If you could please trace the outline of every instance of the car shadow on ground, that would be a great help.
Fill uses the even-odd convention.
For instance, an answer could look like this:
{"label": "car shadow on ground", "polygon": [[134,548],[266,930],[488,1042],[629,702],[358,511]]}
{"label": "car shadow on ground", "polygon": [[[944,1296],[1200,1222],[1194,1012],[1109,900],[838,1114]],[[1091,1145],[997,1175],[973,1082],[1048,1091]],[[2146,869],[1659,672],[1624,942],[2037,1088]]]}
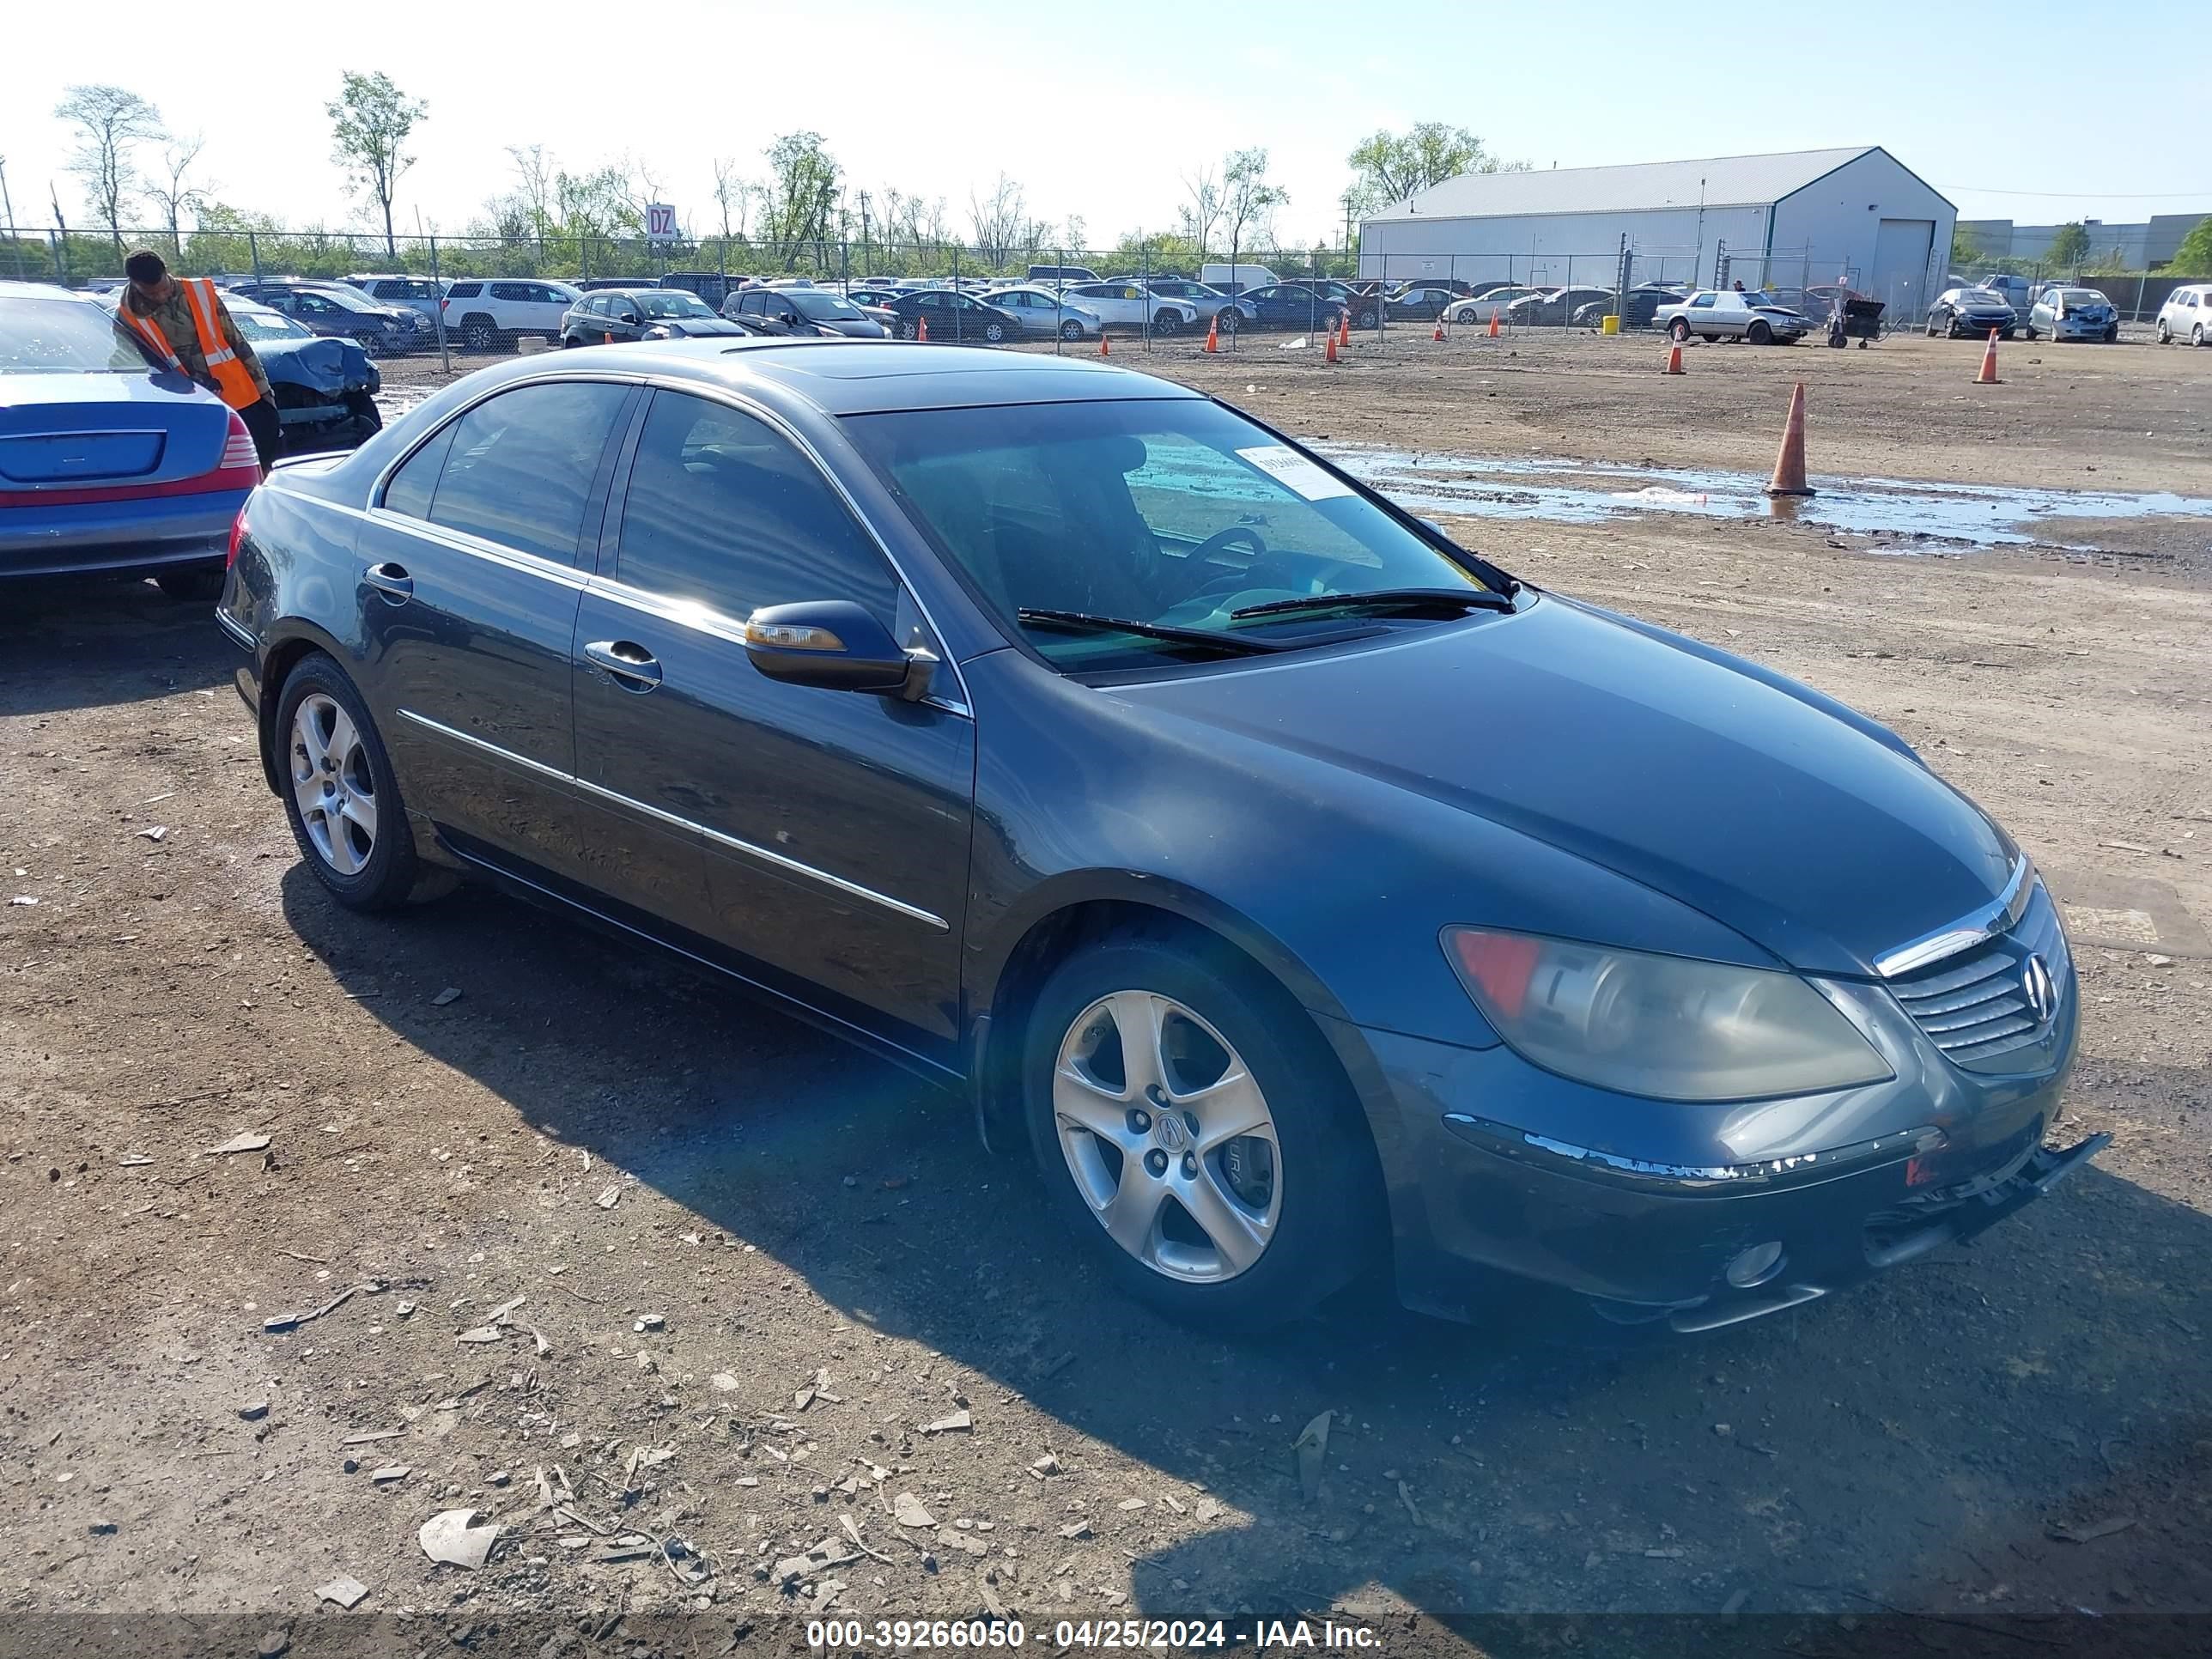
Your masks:
{"label": "car shadow on ground", "polygon": [[[282,883],[289,922],[396,1036],[497,1094],[526,1125],[633,1175],[714,1228],[780,1261],[853,1322],[929,1347],[1164,1477],[1131,1484],[1172,1544],[1131,1550],[1135,1610],[1154,1614],[1368,1606],[1376,1585],[1504,1655],[1555,1650],[1559,1635],[1509,1616],[1558,1613],[1923,1613],[1994,1620],[2013,1610],[2212,1608],[2207,1468],[2212,1462],[2212,1224],[2198,1212],[2094,1167],[1978,1242],[1912,1263],[1848,1296],[1697,1339],[1652,1340],[1604,1329],[1546,1297],[1504,1295],[1476,1328],[1399,1313],[1379,1286],[1263,1341],[1231,1341],[1160,1321],[1121,1297],[1064,1235],[1027,1158],[983,1153],[967,1105],[757,1005],[718,980],[474,889],[392,922],[339,914],[298,866]],[[1047,1534],[1028,1554],[1020,1600],[1031,1613],[1104,1609],[1090,1576]],[[1295,1474],[1291,1443],[1322,1412],[1334,1413],[1319,1492],[1309,1499]],[[2203,1097],[2203,1074],[2142,1068],[2128,1086],[2182,1101]],[[1696,1621],[1632,1643],[1644,1651],[1693,1650],[1711,1632]],[[1107,1503],[1089,1515],[1103,1533],[1128,1517]],[[439,984],[468,988],[462,1004],[431,1006]]]}
{"label": "car shadow on ground", "polygon": [[151,581],[100,578],[28,579],[7,584],[0,612],[0,714],[38,714],[88,706],[128,703],[226,684],[238,653],[215,624],[212,601],[179,601],[161,592]]}

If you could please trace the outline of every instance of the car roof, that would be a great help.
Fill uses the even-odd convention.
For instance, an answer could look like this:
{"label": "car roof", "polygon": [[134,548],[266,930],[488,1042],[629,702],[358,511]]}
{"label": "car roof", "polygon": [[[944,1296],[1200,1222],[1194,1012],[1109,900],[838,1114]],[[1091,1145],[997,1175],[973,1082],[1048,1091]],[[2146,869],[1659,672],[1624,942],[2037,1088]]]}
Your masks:
{"label": "car roof", "polygon": [[53,283],[9,279],[0,281],[0,299],[35,299],[50,300],[57,297],[80,300],[87,303],[94,303],[88,296],[77,294]]}
{"label": "car roof", "polygon": [[[726,337],[594,348],[591,368],[777,394],[776,400],[796,399],[830,416],[916,410],[1066,402],[1141,399],[1199,399],[1202,395],[1168,381],[1094,360],[1010,353],[986,348],[823,337],[757,337],[738,340]],[[543,360],[522,360],[543,373]]]}

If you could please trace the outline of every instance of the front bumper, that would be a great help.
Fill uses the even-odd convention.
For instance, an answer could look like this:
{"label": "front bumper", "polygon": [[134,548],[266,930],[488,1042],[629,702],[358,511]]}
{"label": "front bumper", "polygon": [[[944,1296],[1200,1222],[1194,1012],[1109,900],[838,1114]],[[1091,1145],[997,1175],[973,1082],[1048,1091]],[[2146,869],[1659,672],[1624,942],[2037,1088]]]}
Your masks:
{"label": "front bumper", "polygon": [[[1897,1012],[1876,1038],[1898,1075],[1883,1083],[1821,1096],[1706,1109],[1638,1100],[1568,1081],[1527,1063],[1503,1045],[1477,1051],[1371,1029],[1356,1033],[1389,1194],[1399,1295],[1410,1308],[1468,1320],[1498,1272],[1566,1290],[1622,1322],[1665,1322],[1680,1332],[1714,1328],[1824,1297],[1951,1241],[1978,1234],[2042,1194],[2104,1147],[2102,1135],[2057,1152],[2046,1148],[2071,1059],[2079,1000],[2070,984],[2036,1075],[1979,1075],[1949,1065]],[[1888,994],[1868,987],[1861,1008],[1878,1008]]]}

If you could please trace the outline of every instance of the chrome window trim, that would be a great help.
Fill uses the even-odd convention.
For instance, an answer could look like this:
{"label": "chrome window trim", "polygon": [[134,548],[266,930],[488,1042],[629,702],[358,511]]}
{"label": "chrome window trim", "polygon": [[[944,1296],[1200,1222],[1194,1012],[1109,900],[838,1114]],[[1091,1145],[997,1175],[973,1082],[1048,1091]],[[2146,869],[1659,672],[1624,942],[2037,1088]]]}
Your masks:
{"label": "chrome window trim", "polygon": [[944,933],[951,932],[950,924],[942,917],[850,880],[643,802],[517,753],[403,707],[398,711],[400,718],[445,738],[542,776],[556,781],[663,823],[698,835],[706,841],[755,859],[781,871],[808,878],[851,896],[864,900]]}
{"label": "chrome window trim", "polygon": [[[812,442],[780,415],[731,387],[645,371],[599,370],[564,366],[501,382],[456,408],[384,467],[371,483],[368,507],[331,502],[374,521],[425,530],[453,548],[518,563],[514,568],[573,579],[572,585],[582,587],[586,573],[459,532],[384,507],[381,501],[392,477],[439,433],[494,397],[524,387],[567,381],[606,382],[691,395],[726,404],[763,422],[789,441],[813,465],[874,544],[941,646],[947,638],[923,596],[876,523]],[[959,687],[958,701],[931,697],[928,703],[972,719],[973,701],[958,664],[948,649],[940,657]],[[614,506],[614,486],[610,481],[608,506]],[[642,594],[644,590],[622,587],[623,593]]]}
{"label": "chrome window trim", "polygon": [[2006,886],[1992,902],[1954,921],[1878,955],[1873,963],[1882,978],[1894,978],[1967,950],[2007,931],[2021,919],[2036,884],[2032,861],[2024,852],[2017,857]]}

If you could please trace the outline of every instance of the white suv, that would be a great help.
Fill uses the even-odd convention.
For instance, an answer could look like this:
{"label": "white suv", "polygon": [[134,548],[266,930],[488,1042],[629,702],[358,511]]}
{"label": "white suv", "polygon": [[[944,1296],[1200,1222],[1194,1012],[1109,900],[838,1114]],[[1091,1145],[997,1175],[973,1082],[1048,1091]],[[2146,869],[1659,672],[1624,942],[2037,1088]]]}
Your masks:
{"label": "white suv", "polygon": [[565,283],[538,279],[457,279],[447,283],[445,321],[449,336],[458,337],[465,350],[479,353],[510,347],[517,336],[533,333],[556,341],[561,336],[562,318],[580,296],[579,290]]}
{"label": "white suv", "polygon": [[2168,343],[2179,337],[2196,347],[2212,342],[2212,284],[2195,284],[2175,289],[2160,308],[2156,319],[2156,337],[2160,343]]}

